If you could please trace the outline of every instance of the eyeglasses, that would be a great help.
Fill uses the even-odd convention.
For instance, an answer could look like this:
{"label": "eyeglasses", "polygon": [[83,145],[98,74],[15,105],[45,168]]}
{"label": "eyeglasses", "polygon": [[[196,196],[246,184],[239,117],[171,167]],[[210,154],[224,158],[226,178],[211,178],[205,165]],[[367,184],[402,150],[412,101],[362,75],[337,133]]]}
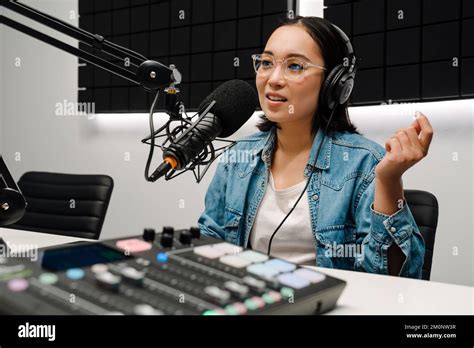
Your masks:
{"label": "eyeglasses", "polygon": [[257,75],[261,77],[269,77],[272,73],[276,65],[276,63],[281,62],[284,68],[284,78],[291,80],[297,80],[301,79],[304,75],[306,70],[311,67],[314,67],[323,70],[327,70],[324,67],[307,62],[302,60],[298,58],[290,57],[286,59],[282,60],[275,60],[273,56],[269,54],[254,54],[252,56],[254,69]]}

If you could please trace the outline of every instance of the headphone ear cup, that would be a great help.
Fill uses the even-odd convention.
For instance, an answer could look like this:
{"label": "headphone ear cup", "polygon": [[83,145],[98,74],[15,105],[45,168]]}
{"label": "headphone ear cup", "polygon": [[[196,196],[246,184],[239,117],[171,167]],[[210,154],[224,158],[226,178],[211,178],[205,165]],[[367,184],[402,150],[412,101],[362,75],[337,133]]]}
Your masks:
{"label": "headphone ear cup", "polygon": [[345,68],[341,65],[339,65],[333,68],[324,81],[322,90],[320,96],[323,106],[331,111],[335,107],[338,102],[339,98],[335,98],[335,94],[340,78],[344,72]]}
{"label": "headphone ear cup", "polygon": [[340,78],[337,86],[335,95],[337,103],[339,104],[343,104],[348,101],[351,95],[354,85],[354,78],[355,74],[353,73],[344,73],[342,77]]}

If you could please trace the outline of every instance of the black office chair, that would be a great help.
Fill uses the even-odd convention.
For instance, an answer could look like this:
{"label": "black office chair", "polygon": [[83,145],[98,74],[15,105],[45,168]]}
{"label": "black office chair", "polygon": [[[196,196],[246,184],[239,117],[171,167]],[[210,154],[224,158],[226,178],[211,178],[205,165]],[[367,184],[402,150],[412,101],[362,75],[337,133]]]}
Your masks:
{"label": "black office chair", "polygon": [[438,222],[438,202],[435,196],[429,192],[418,190],[404,190],[406,200],[418,227],[425,242],[425,253],[424,262],[422,270],[422,279],[429,280],[430,278],[436,230]]}
{"label": "black office chair", "polygon": [[99,238],[113,188],[113,179],[105,175],[84,175],[38,172],[27,172],[20,178],[18,185],[28,203],[24,217],[15,224],[7,227],[11,228],[93,239]]}

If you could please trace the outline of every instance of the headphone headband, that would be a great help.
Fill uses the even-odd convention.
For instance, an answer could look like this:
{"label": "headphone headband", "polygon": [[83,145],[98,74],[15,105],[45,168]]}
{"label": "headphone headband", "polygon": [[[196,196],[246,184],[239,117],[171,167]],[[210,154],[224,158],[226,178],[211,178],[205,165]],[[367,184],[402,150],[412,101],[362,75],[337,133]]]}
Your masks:
{"label": "headphone headband", "polygon": [[331,23],[334,28],[336,29],[343,40],[345,44],[348,57],[350,61],[349,72],[353,72],[355,70],[356,60],[352,44],[351,44],[350,40],[343,30],[338,27],[338,26],[332,23]]}

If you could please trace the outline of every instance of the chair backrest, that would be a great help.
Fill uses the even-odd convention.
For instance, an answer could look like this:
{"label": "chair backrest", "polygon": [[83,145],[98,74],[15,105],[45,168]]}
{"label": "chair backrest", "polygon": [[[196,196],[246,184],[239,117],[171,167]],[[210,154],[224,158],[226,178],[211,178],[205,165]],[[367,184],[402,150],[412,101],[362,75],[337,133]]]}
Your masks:
{"label": "chair backrest", "polygon": [[99,238],[113,188],[113,179],[106,175],[84,175],[38,172],[27,172],[20,178],[18,185],[28,203],[24,217],[15,224],[7,227],[11,228],[94,239]]}
{"label": "chair backrest", "polygon": [[438,222],[438,202],[435,196],[429,192],[418,190],[404,190],[406,200],[419,229],[425,241],[425,253],[424,262],[422,270],[422,279],[429,280],[430,278],[433,254],[436,230]]}

